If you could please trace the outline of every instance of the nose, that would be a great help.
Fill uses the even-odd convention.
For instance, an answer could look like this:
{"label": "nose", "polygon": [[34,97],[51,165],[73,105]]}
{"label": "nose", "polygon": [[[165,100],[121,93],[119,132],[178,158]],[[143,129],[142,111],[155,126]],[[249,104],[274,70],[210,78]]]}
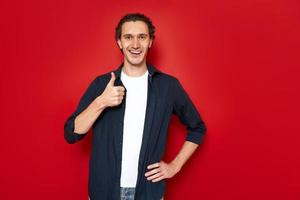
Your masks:
{"label": "nose", "polygon": [[133,48],[139,48],[140,44],[138,39],[136,36],[133,40]]}

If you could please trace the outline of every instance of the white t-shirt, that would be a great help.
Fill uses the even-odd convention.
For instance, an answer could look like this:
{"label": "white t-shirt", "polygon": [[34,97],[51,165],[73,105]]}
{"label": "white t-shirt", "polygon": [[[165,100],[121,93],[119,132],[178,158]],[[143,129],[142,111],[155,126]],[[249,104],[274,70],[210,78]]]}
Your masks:
{"label": "white t-shirt", "polygon": [[121,187],[135,187],[137,179],[138,173],[138,165],[140,150],[142,142],[145,116],[147,100],[148,80],[148,71],[141,76],[137,77],[131,77],[126,74],[122,71],[121,74],[121,79],[126,89],[126,100],[124,121],[123,136],[122,157],[121,180]]}

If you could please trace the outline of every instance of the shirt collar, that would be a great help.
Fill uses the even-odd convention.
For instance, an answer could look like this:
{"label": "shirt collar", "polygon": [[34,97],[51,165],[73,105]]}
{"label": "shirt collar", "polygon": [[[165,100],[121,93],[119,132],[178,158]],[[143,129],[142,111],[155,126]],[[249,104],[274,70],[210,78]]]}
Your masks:
{"label": "shirt collar", "polygon": [[[159,73],[161,73],[161,71],[159,71],[156,67],[149,63],[146,63],[149,75],[151,77],[156,74]],[[120,78],[122,69],[124,63],[123,63],[115,70],[114,71],[116,78]]]}

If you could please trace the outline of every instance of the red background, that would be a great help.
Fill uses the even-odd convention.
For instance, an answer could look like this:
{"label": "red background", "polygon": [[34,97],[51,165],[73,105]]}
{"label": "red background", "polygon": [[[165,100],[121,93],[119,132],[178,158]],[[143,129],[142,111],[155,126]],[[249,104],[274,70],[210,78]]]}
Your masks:
{"label": "red background", "polygon": [[[87,184],[91,134],[82,141],[74,145],[67,144],[63,137],[63,125],[66,119],[74,110],[82,94],[95,76],[116,68],[122,60],[122,56],[118,49],[114,40],[114,29],[121,16],[128,12],[141,12],[151,17],[157,29],[155,42],[150,54],[149,60],[160,69],[179,78],[200,112],[208,127],[207,137],[198,150],[183,168],[181,172],[167,182],[165,200],[200,199],[206,200],[225,199],[235,200],[272,199],[300,199],[300,150],[299,110],[300,4],[298,0],[267,0],[237,1],[233,0],[191,1],[88,1],[13,1],[3,0],[1,4],[1,134],[0,199],[61,200],[87,200]],[[170,161],[177,153],[184,141],[185,129],[175,116],[172,120],[165,160]]]}

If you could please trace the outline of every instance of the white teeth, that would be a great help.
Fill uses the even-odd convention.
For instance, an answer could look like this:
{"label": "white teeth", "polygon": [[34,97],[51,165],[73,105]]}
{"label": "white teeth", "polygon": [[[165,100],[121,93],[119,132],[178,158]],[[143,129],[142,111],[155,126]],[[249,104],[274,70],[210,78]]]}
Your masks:
{"label": "white teeth", "polygon": [[136,51],[138,52],[134,51],[130,51],[130,53],[138,54],[142,52],[140,51]]}

